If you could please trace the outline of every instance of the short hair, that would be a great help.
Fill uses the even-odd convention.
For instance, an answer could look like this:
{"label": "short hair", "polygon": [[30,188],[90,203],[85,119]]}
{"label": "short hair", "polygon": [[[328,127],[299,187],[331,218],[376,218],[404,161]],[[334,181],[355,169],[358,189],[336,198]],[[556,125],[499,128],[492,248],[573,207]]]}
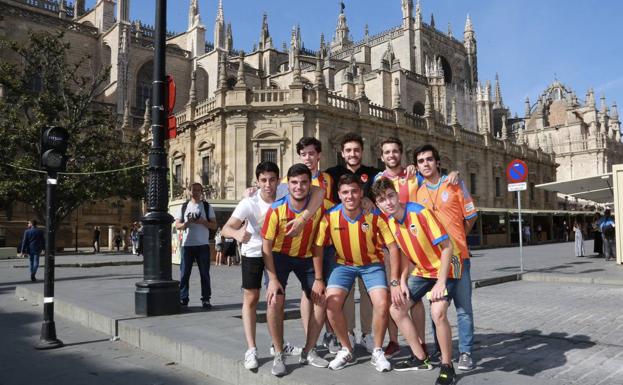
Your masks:
{"label": "short hair", "polygon": [[440,156],[439,152],[436,147],[435,147],[431,144],[425,144],[415,149],[414,153],[413,158],[414,163],[417,164],[417,156],[422,153],[426,152],[431,151],[435,160],[439,162],[440,160]]}
{"label": "short hair", "polygon": [[381,142],[379,148],[381,151],[382,154],[382,147],[386,144],[397,144],[401,153],[403,153],[403,143],[399,138],[395,137],[388,137]]}
{"label": "short hair", "polygon": [[196,182],[192,183],[189,187],[189,190],[192,190],[193,186],[198,185],[203,191],[203,186],[202,184],[198,182]]}
{"label": "short hair", "polygon": [[299,155],[302,150],[306,147],[310,145],[313,145],[315,149],[318,153],[322,152],[322,145],[320,141],[316,138],[314,137],[303,137],[297,142],[296,146],[296,150]]}
{"label": "short hair", "polygon": [[351,142],[356,142],[361,146],[362,150],[364,146],[363,139],[360,135],[354,132],[349,132],[344,135],[341,141],[341,149],[343,150],[346,143]]}
{"label": "short hair", "polygon": [[298,163],[293,165],[288,169],[287,175],[287,179],[301,175],[307,175],[311,182],[312,176],[310,169],[305,165],[301,163]]}
{"label": "short hair", "polygon": [[256,167],[255,171],[256,179],[259,179],[260,174],[268,172],[274,172],[278,178],[279,176],[279,167],[274,162],[268,161],[261,161]]}
{"label": "short hair", "polygon": [[388,188],[396,192],[396,189],[394,183],[386,177],[379,177],[373,184],[370,190],[372,196],[374,200],[379,196],[384,194]]}
{"label": "short hair", "polygon": [[351,173],[346,173],[340,177],[338,181],[337,186],[338,192],[342,185],[356,183],[361,189],[361,180],[359,176]]}
{"label": "short hair", "polygon": [[38,223],[36,219],[33,219],[29,220],[29,221],[33,227],[36,227]]}

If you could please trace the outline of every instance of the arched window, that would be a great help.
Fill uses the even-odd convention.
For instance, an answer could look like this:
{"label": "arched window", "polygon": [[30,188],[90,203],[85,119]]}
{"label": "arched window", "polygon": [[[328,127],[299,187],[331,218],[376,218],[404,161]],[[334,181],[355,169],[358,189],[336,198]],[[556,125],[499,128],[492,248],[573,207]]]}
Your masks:
{"label": "arched window", "polygon": [[145,107],[145,102],[147,99],[151,99],[152,93],[153,62],[154,61],[149,61],[142,66],[139,70],[136,79],[136,91],[135,106],[139,111],[144,111]]}
{"label": "arched window", "polygon": [[452,69],[449,63],[445,57],[441,56],[438,57],[441,59],[441,64],[444,74],[444,80],[446,84],[448,84],[452,83]]}
{"label": "arched window", "polygon": [[412,111],[414,115],[420,116],[424,116],[425,112],[425,106],[420,102],[415,102],[413,106],[413,110]]}

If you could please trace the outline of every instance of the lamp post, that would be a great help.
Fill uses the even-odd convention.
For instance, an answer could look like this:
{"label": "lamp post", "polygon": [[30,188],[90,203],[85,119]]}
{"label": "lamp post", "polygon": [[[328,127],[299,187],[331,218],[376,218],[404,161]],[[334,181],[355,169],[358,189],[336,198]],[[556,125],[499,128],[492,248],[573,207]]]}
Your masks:
{"label": "lamp post", "polygon": [[165,94],[166,6],[166,0],[156,0],[156,15],[154,35],[154,69],[152,87],[152,104],[151,108],[152,132],[152,143],[149,155],[149,168],[147,202],[147,213],[142,219],[144,231],[144,274],[143,281],[136,283],[135,298],[135,314],[151,316],[179,313],[179,282],[172,279],[171,247],[171,226],[174,218],[168,213],[167,158],[164,142],[167,123],[167,110]]}

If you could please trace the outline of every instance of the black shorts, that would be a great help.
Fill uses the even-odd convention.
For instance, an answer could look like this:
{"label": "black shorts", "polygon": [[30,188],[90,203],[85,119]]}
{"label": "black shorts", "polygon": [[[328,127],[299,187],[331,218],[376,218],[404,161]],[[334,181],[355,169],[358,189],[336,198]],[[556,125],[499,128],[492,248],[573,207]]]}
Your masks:
{"label": "black shorts", "polygon": [[261,282],[264,270],[264,261],[262,257],[251,257],[241,256],[242,286],[243,289],[261,289]]}
{"label": "black shorts", "polygon": [[[308,298],[311,298],[311,291],[314,283],[315,277],[313,262],[312,257],[306,258],[292,257],[284,254],[273,252],[274,262],[277,278],[285,291],[287,284],[290,272],[294,272],[300,283],[303,290]],[[265,281],[265,286],[268,286],[268,277]]]}

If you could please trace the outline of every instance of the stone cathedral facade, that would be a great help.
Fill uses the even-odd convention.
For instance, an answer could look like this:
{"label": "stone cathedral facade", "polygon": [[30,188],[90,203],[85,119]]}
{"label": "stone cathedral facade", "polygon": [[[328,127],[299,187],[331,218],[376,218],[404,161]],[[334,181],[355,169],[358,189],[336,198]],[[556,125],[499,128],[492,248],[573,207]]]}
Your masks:
{"label": "stone cathedral facade", "polygon": [[[168,141],[169,158],[175,184],[185,186],[193,182],[203,182],[211,198],[234,203],[254,180],[253,169],[260,160],[274,160],[283,171],[299,160],[294,146],[301,136],[317,136],[323,144],[322,169],[340,162],[339,145],[343,133],[357,131],[365,138],[364,163],[379,166],[378,143],[387,136],[399,136],[406,145],[405,162],[412,162],[412,150],[427,141],[439,146],[444,170],[458,169],[480,207],[501,210],[516,206],[513,196],[506,191],[505,166],[513,158],[522,158],[530,168],[529,188],[521,199],[526,207],[537,210],[558,209],[557,196],[533,188],[537,184],[580,176],[585,162],[601,171],[608,171],[613,162],[619,162],[620,132],[616,105],[608,107],[603,100],[598,110],[591,92],[582,103],[566,86],[554,84],[532,105],[528,102],[524,116],[517,117],[503,104],[500,82],[479,79],[476,31],[468,15],[462,34],[438,30],[433,18],[424,23],[422,5],[411,0],[392,0],[387,6],[401,8],[403,18],[379,33],[366,30],[358,39],[353,39],[343,2],[336,13],[336,29],[306,42],[316,50],[306,48],[299,26],[292,27],[290,41],[279,46],[271,38],[268,14],[257,16],[258,40],[244,51],[234,48],[234,27],[227,22],[225,4],[220,0],[212,29],[206,28],[196,0],[188,0],[187,30],[167,35],[167,72],[173,75],[177,86],[176,103],[177,138]],[[63,30],[77,56],[90,53],[95,68],[111,67],[110,79],[99,99],[115,107],[119,118],[117,124],[127,130],[141,130],[148,135],[150,123],[145,107],[151,96],[151,78],[153,70],[153,27],[130,19],[130,0],[98,0],[92,9],[86,10],[84,0],[67,1],[41,0],[0,0],[0,37],[20,40],[29,29]],[[127,212],[94,214],[88,223],[130,223],[137,208]],[[8,220],[0,215],[0,223]]]}

